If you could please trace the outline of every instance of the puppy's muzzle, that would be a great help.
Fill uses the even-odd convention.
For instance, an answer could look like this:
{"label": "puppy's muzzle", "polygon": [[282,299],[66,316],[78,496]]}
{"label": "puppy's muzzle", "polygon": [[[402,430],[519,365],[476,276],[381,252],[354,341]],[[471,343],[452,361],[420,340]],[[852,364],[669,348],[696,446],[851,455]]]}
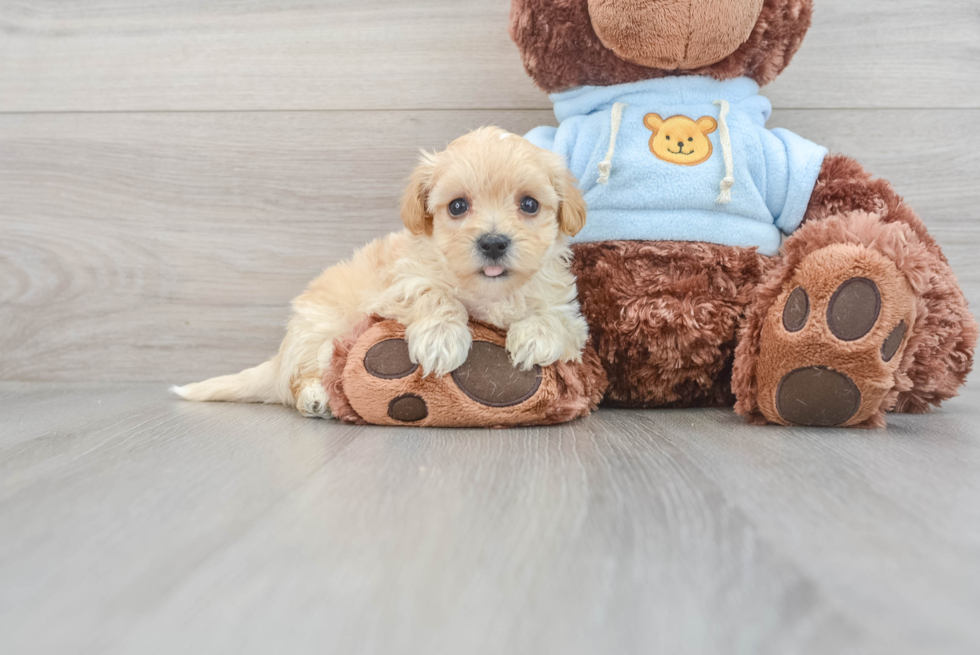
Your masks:
{"label": "puppy's muzzle", "polygon": [[495,262],[505,257],[511,245],[511,239],[507,236],[496,234],[484,234],[475,242],[480,253],[486,260]]}

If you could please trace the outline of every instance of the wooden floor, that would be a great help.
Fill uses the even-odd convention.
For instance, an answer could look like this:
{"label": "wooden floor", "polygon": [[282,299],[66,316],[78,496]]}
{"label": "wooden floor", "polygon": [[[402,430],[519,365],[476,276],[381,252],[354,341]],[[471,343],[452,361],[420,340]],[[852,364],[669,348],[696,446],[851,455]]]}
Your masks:
{"label": "wooden floor", "polygon": [[974,389],[934,416],[895,416],[886,432],[745,427],[730,411],[601,411],[590,419],[547,430],[451,431],[347,427],[330,420],[304,419],[283,407],[187,403],[170,398],[161,384],[86,385],[0,383],[0,653],[530,653],[830,653],[977,653],[980,646],[980,431]]}
{"label": "wooden floor", "polygon": [[[624,654],[964,653],[980,650],[980,381],[931,417],[894,416],[885,432],[821,431],[747,427],[729,411],[607,411],[563,428],[493,432],[349,428],[275,407],[187,404],[169,398],[165,387],[252,366],[276,351],[291,299],[321,270],[373,237],[398,228],[397,201],[420,147],[437,148],[471,128],[493,123],[519,133],[555,121],[547,97],[530,82],[507,35],[508,0],[30,0],[0,0],[0,655],[137,653]],[[974,307],[980,299],[980,15],[976,0],[817,0],[813,27],[791,67],[765,91],[775,106],[772,122],[862,161],[872,173],[890,179],[938,238]]]}

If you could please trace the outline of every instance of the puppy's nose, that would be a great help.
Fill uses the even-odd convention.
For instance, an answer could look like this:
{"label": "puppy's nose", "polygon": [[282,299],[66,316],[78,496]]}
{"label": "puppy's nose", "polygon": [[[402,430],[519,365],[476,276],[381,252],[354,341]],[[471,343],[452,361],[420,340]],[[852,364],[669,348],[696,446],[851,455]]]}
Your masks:
{"label": "puppy's nose", "polygon": [[492,234],[486,234],[477,239],[477,245],[484,256],[491,260],[497,260],[504,256],[511,242],[510,238],[504,235]]}

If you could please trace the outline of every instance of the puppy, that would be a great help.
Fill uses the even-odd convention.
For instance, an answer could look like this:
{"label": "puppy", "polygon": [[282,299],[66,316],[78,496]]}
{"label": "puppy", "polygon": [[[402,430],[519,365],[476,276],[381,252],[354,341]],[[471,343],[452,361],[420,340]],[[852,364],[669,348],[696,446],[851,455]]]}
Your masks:
{"label": "puppy", "polygon": [[401,213],[406,229],[371,242],[346,261],[325,270],[293,303],[293,314],[277,356],[255,368],[172,389],[187,400],[281,403],[295,407],[304,417],[329,416],[329,401],[320,380],[331,359],[334,340],[350,330],[372,312],[405,324],[410,357],[426,375],[444,376],[464,364],[471,346],[468,318],[479,319],[508,331],[506,346],[514,364],[524,369],[566,361],[579,361],[587,338],[587,325],[580,312],[567,239],[582,229],[586,218],[586,204],[560,157],[498,128],[486,127],[454,140],[444,152],[423,154],[402,200]]}

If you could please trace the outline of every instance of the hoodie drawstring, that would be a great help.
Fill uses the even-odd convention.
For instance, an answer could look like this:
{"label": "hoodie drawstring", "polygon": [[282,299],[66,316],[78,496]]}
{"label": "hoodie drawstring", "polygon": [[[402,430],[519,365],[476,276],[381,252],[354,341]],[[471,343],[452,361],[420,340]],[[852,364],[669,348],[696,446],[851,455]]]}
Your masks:
{"label": "hoodie drawstring", "polygon": [[726,171],[726,175],[720,184],[720,193],[716,200],[717,204],[729,204],[732,199],[732,194],[731,189],[735,185],[733,153],[731,139],[727,122],[727,118],[730,108],[729,102],[723,100],[713,101],[713,104],[721,107],[719,118],[720,139],[722,147],[725,166]]}
{"label": "hoodie drawstring", "polygon": [[615,151],[617,137],[621,126],[622,114],[624,109],[629,106],[627,103],[618,102],[613,104],[611,115],[611,132],[608,150],[604,160],[598,164],[599,176],[597,183],[604,186],[608,183],[611,172],[612,159],[614,155]]}

